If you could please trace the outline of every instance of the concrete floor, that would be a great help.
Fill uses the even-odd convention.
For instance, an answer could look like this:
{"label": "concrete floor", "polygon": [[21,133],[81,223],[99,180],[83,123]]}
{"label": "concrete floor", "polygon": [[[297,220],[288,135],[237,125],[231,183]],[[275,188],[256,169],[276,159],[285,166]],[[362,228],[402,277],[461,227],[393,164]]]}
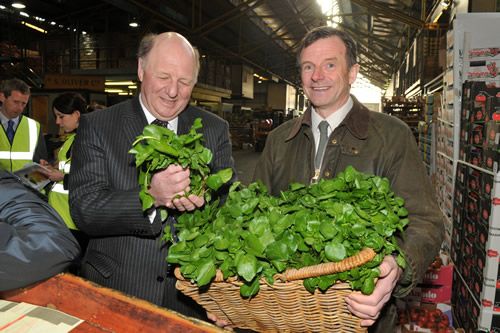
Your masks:
{"label": "concrete floor", "polygon": [[235,162],[235,166],[238,176],[238,180],[247,185],[251,182],[256,164],[261,153],[259,152],[255,152],[253,148],[243,149],[233,148],[233,157]]}

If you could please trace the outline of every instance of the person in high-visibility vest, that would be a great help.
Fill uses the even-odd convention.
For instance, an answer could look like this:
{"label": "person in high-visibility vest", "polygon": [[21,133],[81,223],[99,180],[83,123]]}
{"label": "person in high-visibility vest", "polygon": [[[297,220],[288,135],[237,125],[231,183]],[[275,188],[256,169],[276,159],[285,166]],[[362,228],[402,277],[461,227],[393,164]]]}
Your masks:
{"label": "person in high-visibility vest", "polygon": [[88,111],[88,106],[83,96],[75,92],[67,92],[59,95],[53,100],[52,108],[56,123],[64,134],[65,139],[57,154],[57,166],[50,166],[47,161],[41,161],[41,164],[47,167],[50,171],[46,175],[54,182],[48,194],[49,203],[61,216],[73,234],[80,244],[83,253],[88,241],[87,236],[78,230],[71,217],[69,208],[68,185],[71,163],[71,148],[73,144],[81,115]]}
{"label": "person in high-visibility vest", "polygon": [[0,166],[7,171],[13,172],[22,168],[27,164],[34,162],[40,162],[41,159],[47,159],[47,150],[40,123],[22,114],[28,103],[31,94],[30,88],[24,81],[17,79],[10,79],[2,82],[0,92],[0,118],[2,125],[0,132]]}

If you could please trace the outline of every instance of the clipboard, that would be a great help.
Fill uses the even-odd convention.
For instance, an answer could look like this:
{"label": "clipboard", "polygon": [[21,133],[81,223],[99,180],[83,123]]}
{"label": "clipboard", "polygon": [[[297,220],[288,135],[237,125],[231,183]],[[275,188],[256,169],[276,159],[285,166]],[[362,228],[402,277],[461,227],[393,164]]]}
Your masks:
{"label": "clipboard", "polygon": [[26,164],[23,168],[18,170],[14,172],[24,184],[34,189],[39,191],[48,185],[51,181],[48,177],[44,175],[41,171],[45,171],[49,172],[49,169],[37,163],[33,162],[33,163]]}

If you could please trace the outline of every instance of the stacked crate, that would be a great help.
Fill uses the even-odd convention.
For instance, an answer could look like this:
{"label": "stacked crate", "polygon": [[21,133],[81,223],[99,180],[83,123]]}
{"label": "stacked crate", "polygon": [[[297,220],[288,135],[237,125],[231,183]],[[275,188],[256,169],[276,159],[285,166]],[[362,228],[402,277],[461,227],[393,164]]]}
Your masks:
{"label": "stacked crate", "polygon": [[495,84],[476,81],[464,83],[461,119],[459,161],[457,165],[454,191],[453,226],[451,248],[451,257],[456,267],[453,282],[452,304],[454,305],[454,314],[461,327],[468,332],[482,331],[487,332],[500,332],[500,290],[497,297],[497,286],[500,287],[499,271],[500,235],[500,175],[499,171],[500,133],[500,89]]}
{"label": "stacked crate", "polygon": [[391,100],[384,100],[383,113],[389,114],[398,118],[405,122],[410,128],[416,139],[418,141],[418,123],[424,119],[423,110],[423,101],[419,99],[415,100],[411,100],[401,99],[396,97]]}

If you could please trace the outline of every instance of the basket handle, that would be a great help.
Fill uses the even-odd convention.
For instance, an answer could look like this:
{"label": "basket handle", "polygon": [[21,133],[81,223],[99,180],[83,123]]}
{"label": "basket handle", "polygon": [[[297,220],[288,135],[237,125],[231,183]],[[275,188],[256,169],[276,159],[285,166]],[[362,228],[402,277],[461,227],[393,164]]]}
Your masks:
{"label": "basket handle", "polygon": [[291,268],[280,274],[276,274],[273,278],[283,281],[283,282],[297,280],[313,277],[332,274],[349,270],[362,265],[372,260],[376,254],[374,250],[370,248],[365,248],[356,254],[350,257],[344,259],[338,262],[329,262],[311,266],[304,267],[299,269],[295,269]]}

